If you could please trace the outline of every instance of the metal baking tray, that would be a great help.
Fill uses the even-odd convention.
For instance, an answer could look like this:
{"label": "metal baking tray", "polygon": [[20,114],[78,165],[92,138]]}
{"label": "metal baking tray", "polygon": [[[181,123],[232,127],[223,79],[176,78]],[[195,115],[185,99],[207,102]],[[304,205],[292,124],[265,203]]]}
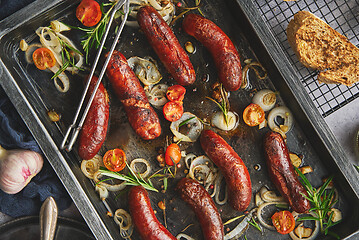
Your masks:
{"label": "metal baking tray", "polygon": [[[58,93],[50,79],[52,74],[37,70],[33,65],[26,63],[23,52],[19,50],[18,45],[21,39],[36,41],[34,31],[40,26],[47,26],[50,20],[60,19],[72,25],[77,25],[74,11],[79,1],[61,0],[38,0],[0,23],[0,82],[62,182],[94,235],[98,239],[121,239],[119,232],[112,218],[106,215],[107,211],[94,189],[94,184],[81,173],[80,166],[81,161],[75,149],[69,153],[59,149],[63,136],[73,117],[83,88],[81,76],[71,76],[71,86],[69,92],[62,94]],[[238,49],[242,59],[253,59],[260,62],[266,69],[269,77],[260,81],[251,75],[251,89],[232,92],[230,98],[231,108],[241,115],[244,109],[250,102],[255,90],[267,88],[280,92],[278,104],[290,107],[295,119],[295,125],[288,135],[288,146],[290,151],[303,154],[305,165],[311,165],[315,171],[307,176],[314,186],[320,186],[323,177],[334,175],[336,186],[340,193],[338,206],[343,212],[344,220],[332,229],[344,239],[357,239],[359,235],[359,209],[351,207],[359,204],[359,187],[358,174],[346,158],[343,151],[303,87],[290,63],[283,53],[275,38],[250,0],[230,0],[226,1],[202,0],[201,9],[205,16],[213,21],[227,33]],[[103,154],[108,148],[121,147],[125,151],[129,160],[139,157],[149,159],[153,164],[154,170],[159,169],[155,160],[157,147],[163,147],[167,136],[173,137],[169,130],[169,124],[158,111],[163,132],[160,138],[152,141],[143,141],[138,138],[128,124],[125,114],[106,78],[103,83],[110,93],[111,104],[109,129],[106,142],[99,153]],[[197,80],[193,86],[188,87],[184,103],[185,111],[189,111],[201,118],[209,118],[211,114],[219,109],[204,97],[210,94],[210,87],[217,79],[215,67],[210,55],[197,41],[181,31],[180,20],[173,28],[181,44],[190,41],[196,46],[196,52],[190,58],[196,70]],[[262,147],[262,138],[267,129],[248,128],[240,118],[238,128],[230,132],[216,131],[225,138],[245,162],[251,177],[254,194],[264,185],[274,188],[268,177]],[[174,191],[174,186],[184,174],[183,162],[176,179],[171,179],[166,193],[150,193],[151,202],[160,222],[165,222],[162,212],[157,206],[158,202],[165,199],[168,204],[166,212],[167,226],[170,232],[175,236],[191,223],[192,225],[185,232],[197,239],[203,239],[200,227],[193,213]],[[141,32],[137,29],[126,27],[117,47],[126,57],[137,56],[151,56],[158,59]],[[287,239],[287,236],[266,230],[262,233],[250,226],[245,233],[247,239]],[[127,209],[127,193],[117,197],[113,194],[108,200],[110,207],[114,210],[121,207]],[[242,214],[233,210],[228,205],[218,206],[224,221]],[[180,148],[188,153],[203,154],[198,142],[191,144],[182,143]],[[51,108],[62,114],[61,122],[54,123],[49,120],[47,113]],[[174,83],[160,63],[160,70],[163,75],[163,82]],[[73,30],[69,33],[75,43],[79,44],[81,34]],[[260,171],[253,169],[258,163],[261,167]],[[140,239],[136,232],[132,239]],[[253,199],[248,209],[254,207]],[[160,189],[160,183],[155,183],[156,188]],[[321,235],[320,239],[327,239]]]}

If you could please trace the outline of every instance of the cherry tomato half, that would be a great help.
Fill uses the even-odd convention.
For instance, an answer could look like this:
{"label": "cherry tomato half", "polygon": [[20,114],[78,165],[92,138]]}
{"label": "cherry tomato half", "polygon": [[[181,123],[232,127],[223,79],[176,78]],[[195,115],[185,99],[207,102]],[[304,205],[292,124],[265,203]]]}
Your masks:
{"label": "cherry tomato half", "polygon": [[168,88],[166,94],[168,100],[171,101],[183,101],[186,90],[183,86],[179,85],[173,85]]}
{"label": "cherry tomato half", "polygon": [[282,234],[287,234],[294,230],[295,224],[295,220],[291,212],[290,212],[286,210],[284,211],[277,212],[270,218],[272,218],[272,222],[277,231]]}
{"label": "cherry tomato half", "polygon": [[176,164],[180,161],[182,156],[181,155],[181,151],[179,147],[176,143],[171,143],[167,148],[165,154],[165,160],[167,165],[172,166],[174,165],[173,162]]}
{"label": "cherry tomato half", "polygon": [[56,62],[56,60],[52,52],[47,48],[43,47],[35,50],[32,55],[33,60],[36,67],[41,70],[46,70],[44,69],[50,68],[54,66]]}
{"label": "cherry tomato half", "polygon": [[76,16],[77,18],[84,26],[91,27],[95,25],[100,21],[102,16],[102,12],[99,3],[93,0],[82,0],[82,1],[76,10]]}
{"label": "cherry tomato half", "polygon": [[170,101],[165,104],[163,108],[164,117],[169,121],[173,122],[179,120],[183,114],[184,109],[183,108],[183,103],[180,101]]}
{"label": "cherry tomato half", "polygon": [[256,126],[263,122],[265,119],[265,114],[263,110],[259,105],[252,103],[246,107],[243,113],[243,119],[246,124],[250,126]]}
{"label": "cherry tomato half", "polygon": [[103,158],[103,161],[106,168],[111,171],[116,172],[120,171],[125,168],[126,164],[126,156],[123,150],[116,148],[117,149],[108,150],[105,154]]}

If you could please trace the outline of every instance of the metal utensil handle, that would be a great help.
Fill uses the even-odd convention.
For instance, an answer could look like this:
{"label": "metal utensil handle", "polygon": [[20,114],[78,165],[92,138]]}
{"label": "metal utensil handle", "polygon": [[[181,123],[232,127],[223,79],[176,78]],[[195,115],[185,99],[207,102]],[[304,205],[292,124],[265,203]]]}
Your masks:
{"label": "metal utensil handle", "polygon": [[[61,145],[61,149],[66,149],[67,151],[71,151],[74,143],[76,140],[85,120],[96,93],[104,74],[107,66],[121,34],[128,16],[129,12],[129,0],[119,0],[116,4],[111,14],[109,22],[104,35],[101,41],[101,44],[98,50],[94,63],[92,67],[83,93],[79,105],[72,123],[67,130]],[[103,49],[107,36],[112,24],[115,14],[124,4],[124,17],[114,41],[112,45],[102,69],[92,93],[89,99],[80,121],[76,128],[76,123],[81,111],[84,102],[94,73]],[[70,134],[72,130],[74,130],[71,138],[67,146],[66,143]]]}
{"label": "metal utensil handle", "polygon": [[54,237],[56,229],[58,213],[58,208],[56,203],[53,197],[48,197],[44,202],[41,207],[39,215],[40,219],[40,227],[41,235],[40,239],[43,240],[52,240]]}

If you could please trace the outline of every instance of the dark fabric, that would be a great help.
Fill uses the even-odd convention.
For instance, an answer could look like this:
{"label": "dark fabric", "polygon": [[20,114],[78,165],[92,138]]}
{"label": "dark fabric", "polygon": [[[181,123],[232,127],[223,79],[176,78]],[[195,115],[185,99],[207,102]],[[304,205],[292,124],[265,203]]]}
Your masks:
{"label": "dark fabric", "polygon": [[[7,194],[0,190],[0,211],[10,216],[15,217],[31,215],[38,215],[42,203],[47,197],[51,196],[55,199],[60,210],[63,210],[69,207],[72,202],[68,194],[60,181],[45,157],[44,158],[44,165],[39,174],[35,176],[25,188],[20,192],[13,195]],[[38,145],[30,133],[14,107],[4,92],[2,88],[0,88],[0,145],[7,149],[26,149],[42,153]]]}

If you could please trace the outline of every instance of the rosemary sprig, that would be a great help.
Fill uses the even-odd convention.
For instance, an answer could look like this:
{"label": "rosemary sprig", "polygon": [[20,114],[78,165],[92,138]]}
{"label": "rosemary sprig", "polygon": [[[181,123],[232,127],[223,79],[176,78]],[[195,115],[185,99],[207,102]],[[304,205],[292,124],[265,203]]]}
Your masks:
{"label": "rosemary sprig", "polygon": [[262,232],[262,230],[258,223],[255,221],[253,217],[252,216],[251,221],[247,222],[254,227],[259,231]]}
{"label": "rosemary sprig", "polygon": [[200,11],[200,6],[201,0],[195,0],[195,6],[193,7],[180,7],[179,11],[180,10],[181,12],[173,19],[169,25],[172,26],[173,26],[176,21],[181,18],[188,12],[192,10],[198,10],[201,15],[203,16],[203,14],[201,10]]}
{"label": "rosemary sprig", "polygon": [[150,181],[146,182],[138,173],[138,177],[133,171],[126,163],[126,164],[129,169],[129,171],[128,175],[126,175],[116,172],[111,171],[106,169],[102,167],[100,167],[100,170],[99,170],[101,174],[112,178],[117,179],[124,181],[125,181],[125,184],[131,186],[141,186],[148,190],[149,190],[157,192],[159,191],[157,189],[153,187],[152,183]]}
{"label": "rosemary sprig", "polygon": [[180,127],[184,125],[190,121],[191,120],[195,118],[196,117],[192,117],[190,118],[185,120],[179,124],[179,128]]}
{"label": "rosemary sprig", "polygon": [[223,86],[221,83],[219,89],[220,87],[221,99],[222,99],[221,103],[217,102],[217,101],[210,97],[205,97],[208,99],[212,101],[218,105],[218,106],[221,110],[224,116],[225,121],[227,126],[228,126],[228,114],[230,106],[229,103],[228,96],[226,92],[223,88]]}
{"label": "rosemary sprig", "polygon": [[84,70],[76,65],[76,60],[72,54],[73,52],[83,55],[82,53],[75,48],[74,48],[57,36],[56,36],[61,46],[61,53],[62,65],[58,71],[53,75],[51,79],[53,79],[55,78],[63,72],[70,66],[78,69],[82,71]]}
{"label": "rosemary sprig", "polygon": [[303,184],[306,189],[308,196],[304,196],[312,203],[312,207],[309,211],[314,213],[315,216],[309,216],[303,217],[298,219],[298,221],[309,220],[319,221],[321,233],[326,235],[329,234],[335,236],[337,235],[333,232],[329,232],[329,228],[330,228],[339,223],[340,221],[336,222],[332,222],[332,217],[335,212],[331,212],[331,208],[335,205],[337,201],[333,201],[335,192],[333,187],[329,192],[325,190],[332,181],[333,177],[328,178],[322,186],[318,189],[314,188],[305,176],[300,171],[298,168],[294,168],[302,180]]}
{"label": "rosemary sprig", "polygon": [[[102,9],[103,16],[99,23],[94,27],[88,28],[69,26],[70,27],[75,29],[80,30],[85,32],[84,40],[81,41],[81,44],[85,53],[85,60],[87,64],[90,50],[93,48],[97,49],[100,45],[101,44],[101,40],[106,30],[108,23],[110,15],[109,15],[111,11],[115,5],[115,1],[114,3],[110,3],[106,4],[102,3],[101,6],[101,11]],[[111,6],[107,12],[104,12],[104,7],[107,6]]]}

